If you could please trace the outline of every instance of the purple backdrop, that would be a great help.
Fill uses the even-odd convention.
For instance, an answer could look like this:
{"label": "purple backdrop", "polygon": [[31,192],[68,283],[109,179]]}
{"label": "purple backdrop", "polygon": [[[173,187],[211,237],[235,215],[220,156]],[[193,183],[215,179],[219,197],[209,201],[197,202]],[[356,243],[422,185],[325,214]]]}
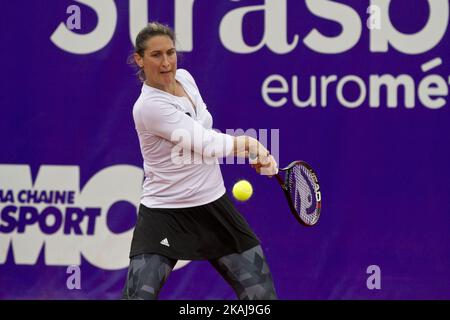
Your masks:
{"label": "purple backdrop", "polygon": [[[305,229],[294,220],[275,180],[257,175],[247,164],[222,164],[222,170],[228,191],[239,178],[251,180],[255,193],[247,203],[235,203],[261,239],[281,299],[450,299],[450,150],[450,113],[448,104],[449,68],[444,58],[449,55],[449,4],[447,0],[337,1],[258,0],[234,1],[188,0],[184,1],[1,1],[1,54],[0,133],[2,140],[0,158],[0,299],[117,299],[126,277],[127,258],[142,179],[142,161],[130,111],[141,88],[126,60],[132,51],[131,34],[144,25],[147,17],[176,27],[179,40],[179,67],[188,69],[194,76],[214,120],[215,129],[264,129],[279,134],[268,141],[278,154],[281,167],[298,158],[308,161],[317,171],[322,188],[323,210],[318,226]],[[235,299],[234,293],[207,262],[195,261],[173,271],[161,293],[161,299]],[[43,199],[51,191],[60,193],[60,199]],[[80,289],[72,288],[77,275],[81,275]],[[388,88],[377,89],[380,82],[388,84]],[[69,265],[79,266],[79,270],[68,269]],[[311,97],[309,105],[299,103]]]}

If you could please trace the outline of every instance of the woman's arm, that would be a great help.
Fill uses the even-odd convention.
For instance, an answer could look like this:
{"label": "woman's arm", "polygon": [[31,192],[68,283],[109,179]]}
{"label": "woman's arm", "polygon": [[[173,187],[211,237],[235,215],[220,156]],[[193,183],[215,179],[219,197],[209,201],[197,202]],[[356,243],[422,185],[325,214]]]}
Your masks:
{"label": "woman's arm", "polygon": [[251,166],[260,174],[272,176],[278,172],[278,166],[275,160],[268,150],[257,140],[249,136],[238,136],[234,138],[234,143],[233,152],[235,156],[240,157],[249,158]]}
{"label": "woman's arm", "polygon": [[267,157],[270,153],[259,141],[249,136],[244,136],[240,136],[234,137],[234,144],[233,151],[235,156],[240,157],[249,158],[251,154],[253,156],[250,158],[260,157]]}

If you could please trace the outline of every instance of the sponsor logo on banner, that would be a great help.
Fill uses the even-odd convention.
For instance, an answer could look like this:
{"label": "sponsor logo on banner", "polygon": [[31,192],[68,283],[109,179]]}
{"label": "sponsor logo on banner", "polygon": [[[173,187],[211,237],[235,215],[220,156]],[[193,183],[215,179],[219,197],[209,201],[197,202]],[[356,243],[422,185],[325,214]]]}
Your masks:
{"label": "sponsor logo on banner", "polygon": [[[323,54],[338,54],[349,51],[356,46],[360,39],[365,25],[370,33],[370,45],[368,49],[372,52],[387,52],[393,48],[405,54],[419,54],[429,51],[439,44],[446,32],[449,18],[449,3],[445,0],[428,0],[429,12],[426,24],[415,33],[405,34],[396,29],[389,11],[391,0],[371,0],[366,12],[360,14],[350,5],[328,0],[304,0],[310,14],[325,20],[332,21],[340,25],[341,31],[337,36],[326,36],[313,26],[303,39],[304,45],[312,51]],[[289,6],[287,0],[266,0],[261,5],[245,5],[244,1],[235,1],[236,7],[223,14],[219,28],[220,41],[226,49],[234,53],[247,54],[256,52],[266,46],[275,54],[286,54],[296,49],[300,44],[300,36],[295,34],[292,40],[288,40],[288,14]],[[118,16],[117,7],[114,0],[75,0],[94,10],[98,18],[95,29],[86,34],[79,34],[71,30],[73,23],[61,22],[51,35],[50,40],[62,50],[76,54],[89,54],[102,49],[111,41],[117,26]],[[193,51],[194,25],[194,0],[175,0],[174,13],[174,22],[178,51],[189,52]],[[149,1],[129,1],[130,40],[133,44],[139,31],[151,20],[149,14]],[[264,15],[263,36],[258,44],[251,46],[247,44],[244,38],[243,23],[246,15],[257,13]],[[76,15],[80,17],[80,12],[76,11]]]}
{"label": "sponsor logo on banner", "polygon": [[0,264],[5,264],[9,249],[13,253],[15,264],[35,265],[43,248],[45,264],[56,266],[77,265],[81,264],[81,254],[91,264],[101,269],[112,270],[126,268],[130,262],[128,257],[133,228],[121,233],[112,233],[107,224],[107,213],[115,203],[126,202],[135,207],[139,202],[143,172],[140,168],[128,165],[117,165],[103,169],[90,178],[80,190],[80,168],[76,166],[55,166],[45,165],[41,166],[34,182],[32,180],[30,167],[26,165],[0,165]]}
{"label": "sponsor logo on banner", "polygon": [[[395,50],[404,55],[417,55],[427,53],[440,44],[447,30],[449,19],[449,2],[445,0],[427,0],[428,8],[428,17],[416,32],[406,34],[397,29],[390,12],[391,0],[371,0],[365,12],[359,13],[350,5],[328,0],[304,0],[310,15],[339,24],[340,32],[334,36],[324,35],[314,24],[302,40],[299,35],[289,29],[288,16],[289,5],[287,0],[265,0],[261,5],[247,5],[242,1],[233,1],[235,8],[223,13],[218,30],[218,39],[225,49],[236,54],[251,54],[266,49],[273,55],[283,55],[293,52],[302,46],[317,54],[325,55],[350,54],[360,41],[364,31],[370,33],[370,41],[366,49],[371,53],[386,54]],[[299,109],[310,108],[322,109],[334,105],[347,109],[356,109],[364,106],[377,111],[382,105],[389,109],[400,108],[410,110],[415,108],[419,104],[427,110],[437,110],[446,106],[449,92],[450,75],[429,72],[443,64],[442,57],[428,57],[408,73],[393,74],[383,71],[367,75],[349,74],[339,75],[332,69],[330,74],[310,75],[291,74],[285,75],[277,73],[269,74],[260,82],[261,103],[270,108],[279,108],[290,104]],[[102,49],[111,41],[117,25],[117,8],[114,1],[77,0],[95,11],[98,17],[96,28],[87,34],[79,34],[71,30],[73,24],[61,22],[49,39],[62,50],[75,54],[89,54]],[[194,52],[194,0],[175,0],[174,26],[177,37],[177,50],[181,52]],[[149,20],[149,8],[148,1],[130,1],[129,6],[130,36],[132,44],[139,31]],[[246,42],[245,32],[253,32],[244,30],[244,21],[247,16],[255,13],[264,16],[259,43],[251,45]],[[422,71],[423,75],[417,76],[418,69]],[[351,94],[352,87],[356,89],[356,93]],[[81,15],[78,11],[72,15]],[[293,34],[290,39],[287,34]]]}
{"label": "sponsor logo on banner", "polygon": [[[119,233],[113,232],[107,224],[108,213],[115,204],[126,202],[130,206],[134,207],[136,213],[140,199],[143,177],[143,170],[135,166],[127,165],[117,165],[106,168],[98,172],[88,180],[80,190],[80,168],[76,166],[64,166],[44,165],[40,167],[34,183],[29,165],[14,165],[0,164],[0,264],[5,264],[9,250],[12,250],[15,264],[26,265],[35,265],[43,249],[45,265],[59,266],[81,265],[81,255],[92,265],[105,270],[116,270],[129,267],[129,253],[134,224],[130,225],[130,229]],[[180,260],[175,269],[181,268],[189,262]]]}

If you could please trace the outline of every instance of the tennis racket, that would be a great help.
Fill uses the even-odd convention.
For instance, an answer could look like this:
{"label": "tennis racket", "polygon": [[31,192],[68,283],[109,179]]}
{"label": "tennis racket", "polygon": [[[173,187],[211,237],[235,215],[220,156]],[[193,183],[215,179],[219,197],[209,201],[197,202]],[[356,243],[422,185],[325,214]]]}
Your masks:
{"label": "tennis racket", "polygon": [[[275,176],[283,190],[288,201],[290,209],[296,220],[305,226],[313,226],[318,222],[321,210],[321,194],[319,182],[316,174],[310,165],[303,161],[294,161],[287,166],[288,167],[278,169],[278,172]],[[280,171],[284,172],[285,178],[280,175]]]}

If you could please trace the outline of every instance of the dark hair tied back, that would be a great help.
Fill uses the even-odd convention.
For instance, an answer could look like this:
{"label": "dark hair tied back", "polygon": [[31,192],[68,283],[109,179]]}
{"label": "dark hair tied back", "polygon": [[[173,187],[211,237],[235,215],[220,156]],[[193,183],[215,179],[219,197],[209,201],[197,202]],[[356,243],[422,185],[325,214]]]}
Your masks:
{"label": "dark hair tied back", "polygon": [[[175,44],[175,34],[173,30],[167,25],[162,24],[158,22],[151,22],[139,32],[136,38],[135,42],[135,46],[134,53],[138,54],[142,57],[144,56],[144,52],[146,48],[146,44],[147,40],[155,36],[162,36],[160,35],[168,36]],[[142,82],[146,80],[144,70],[138,66],[139,70],[138,69],[137,76]],[[132,54],[129,58],[129,63],[135,65],[134,59]]]}

